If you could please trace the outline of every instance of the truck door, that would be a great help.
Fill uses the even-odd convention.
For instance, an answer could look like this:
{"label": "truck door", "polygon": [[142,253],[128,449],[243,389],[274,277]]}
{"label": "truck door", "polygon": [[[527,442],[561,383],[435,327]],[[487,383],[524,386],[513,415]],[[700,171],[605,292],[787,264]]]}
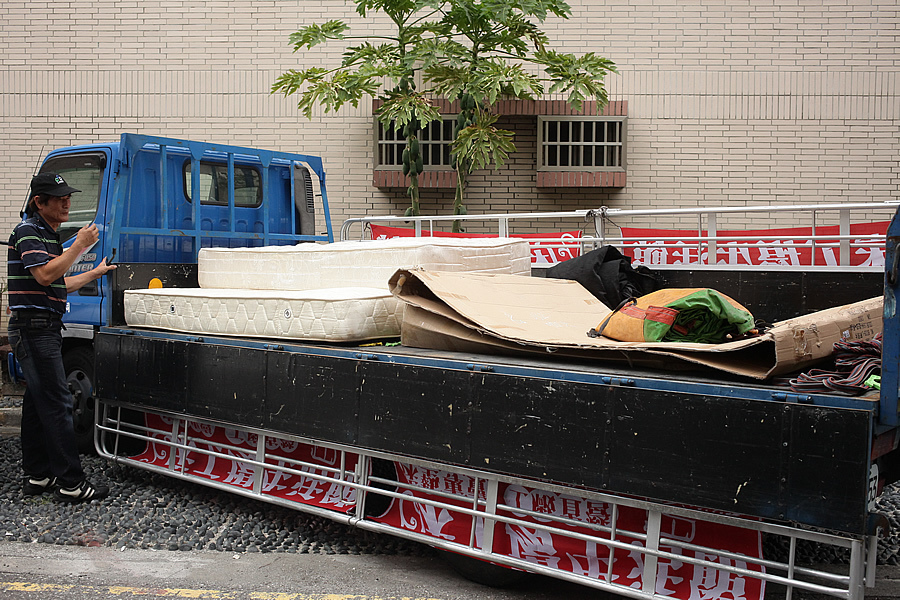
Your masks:
{"label": "truck door", "polygon": [[[72,275],[92,269],[106,256],[106,220],[108,177],[108,167],[111,151],[108,147],[68,154],[62,153],[49,155],[41,167],[39,172],[53,172],[61,174],[70,185],[83,191],[72,194],[69,221],[61,225],[58,229],[64,248],[70,247],[79,229],[93,222],[98,226],[100,236],[96,244],[81,256],[66,274]],[[106,277],[90,283],[68,296],[66,323],[77,323],[89,325],[103,325],[104,313],[102,304],[107,296]]]}

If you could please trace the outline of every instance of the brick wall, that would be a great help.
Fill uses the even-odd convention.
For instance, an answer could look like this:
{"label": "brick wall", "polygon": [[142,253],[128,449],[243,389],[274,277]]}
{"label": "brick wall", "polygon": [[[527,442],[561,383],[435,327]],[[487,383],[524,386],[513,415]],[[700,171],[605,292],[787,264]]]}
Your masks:
{"label": "brick wall", "polygon": [[[501,125],[515,130],[518,149],[504,169],[474,174],[468,193],[468,211],[531,211],[597,207],[659,207],[710,204],[740,205],[776,202],[862,201],[896,199],[900,180],[900,41],[897,3],[874,0],[837,0],[824,4],[755,0],[706,0],[694,4],[665,0],[596,3],[592,0],[575,0],[572,21],[549,20],[544,26],[556,49],[578,53],[590,50],[615,60],[620,70],[608,80],[611,99],[628,101],[627,186],[622,189],[539,189],[534,186],[534,116],[503,118]],[[294,99],[268,94],[278,74],[297,65],[335,65],[344,47],[327,43],[308,52],[292,54],[288,34],[305,24],[341,17],[372,31],[387,25],[384,18],[360,22],[351,4],[342,1],[262,0],[137,2],[118,0],[74,0],[67,2],[0,2],[0,156],[5,167],[0,174],[0,226],[7,231],[16,222],[29,178],[41,156],[52,147],[115,139],[124,131],[200,139],[323,155],[328,173],[328,190],[335,227],[351,215],[401,213],[408,204],[401,190],[379,190],[372,183],[372,123],[370,102],[307,120],[297,113]],[[452,190],[425,191],[424,210],[446,212],[452,200]]]}

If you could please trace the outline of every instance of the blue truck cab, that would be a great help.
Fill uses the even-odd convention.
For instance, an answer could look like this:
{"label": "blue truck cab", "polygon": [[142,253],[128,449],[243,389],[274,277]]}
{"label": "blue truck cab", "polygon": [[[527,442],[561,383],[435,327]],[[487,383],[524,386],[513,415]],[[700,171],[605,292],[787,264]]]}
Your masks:
{"label": "blue truck cab", "polygon": [[[153,273],[149,265],[168,265],[155,279],[162,284],[180,270],[182,277],[196,277],[197,254],[201,247],[241,247],[333,241],[322,161],[319,157],[127,133],[118,142],[65,147],[48,153],[39,172],[57,172],[82,193],[73,194],[69,221],[58,228],[65,248],[70,246],[80,228],[93,222],[99,228],[99,240],[72,267],[68,275],[91,270],[104,258],[122,265],[144,265],[142,272]],[[69,385],[75,399],[76,428],[83,451],[93,447],[93,340],[96,329],[109,323],[115,308],[110,277],[104,277],[69,295],[64,323],[64,358]],[[13,362],[10,373],[18,372]]]}

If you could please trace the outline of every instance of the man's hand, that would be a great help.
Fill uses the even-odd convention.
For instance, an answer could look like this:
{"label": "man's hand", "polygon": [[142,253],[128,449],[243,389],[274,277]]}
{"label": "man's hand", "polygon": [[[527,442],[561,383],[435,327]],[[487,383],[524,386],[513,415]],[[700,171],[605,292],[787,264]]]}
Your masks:
{"label": "man's hand", "polygon": [[109,271],[117,268],[117,265],[112,265],[108,264],[108,260],[105,256],[100,263],[93,269],[90,271],[96,276],[93,278],[98,278],[103,276]]}
{"label": "man's hand", "polygon": [[96,223],[91,223],[83,227],[77,232],[75,241],[73,242],[73,246],[77,246],[79,251],[88,249],[96,243],[99,238],[99,232]]}
{"label": "man's hand", "polygon": [[64,278],[68,292],[74,292],[90,282],[101,277],[108,272],[117,268],[117,265],[109,265],[105,256],[98,265],[89,271]]}

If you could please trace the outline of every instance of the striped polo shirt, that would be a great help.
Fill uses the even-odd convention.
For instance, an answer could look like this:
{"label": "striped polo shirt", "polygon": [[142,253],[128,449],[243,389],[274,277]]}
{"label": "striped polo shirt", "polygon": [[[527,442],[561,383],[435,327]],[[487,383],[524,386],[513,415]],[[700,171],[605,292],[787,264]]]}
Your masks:
{"label": "striped polo shirt", "polygon": [[10,236],[8,252],[8,280],[9,306],[10,310],[31,309],[49,310],[61,314],[65,314],[67,294],[64,277],[60,277],[49,286],[41,286],[30,272],[30,268],[45,264],[61,254],[63,250],[58,233],[51,228],[39,215],[35,214],[17,225]]}

